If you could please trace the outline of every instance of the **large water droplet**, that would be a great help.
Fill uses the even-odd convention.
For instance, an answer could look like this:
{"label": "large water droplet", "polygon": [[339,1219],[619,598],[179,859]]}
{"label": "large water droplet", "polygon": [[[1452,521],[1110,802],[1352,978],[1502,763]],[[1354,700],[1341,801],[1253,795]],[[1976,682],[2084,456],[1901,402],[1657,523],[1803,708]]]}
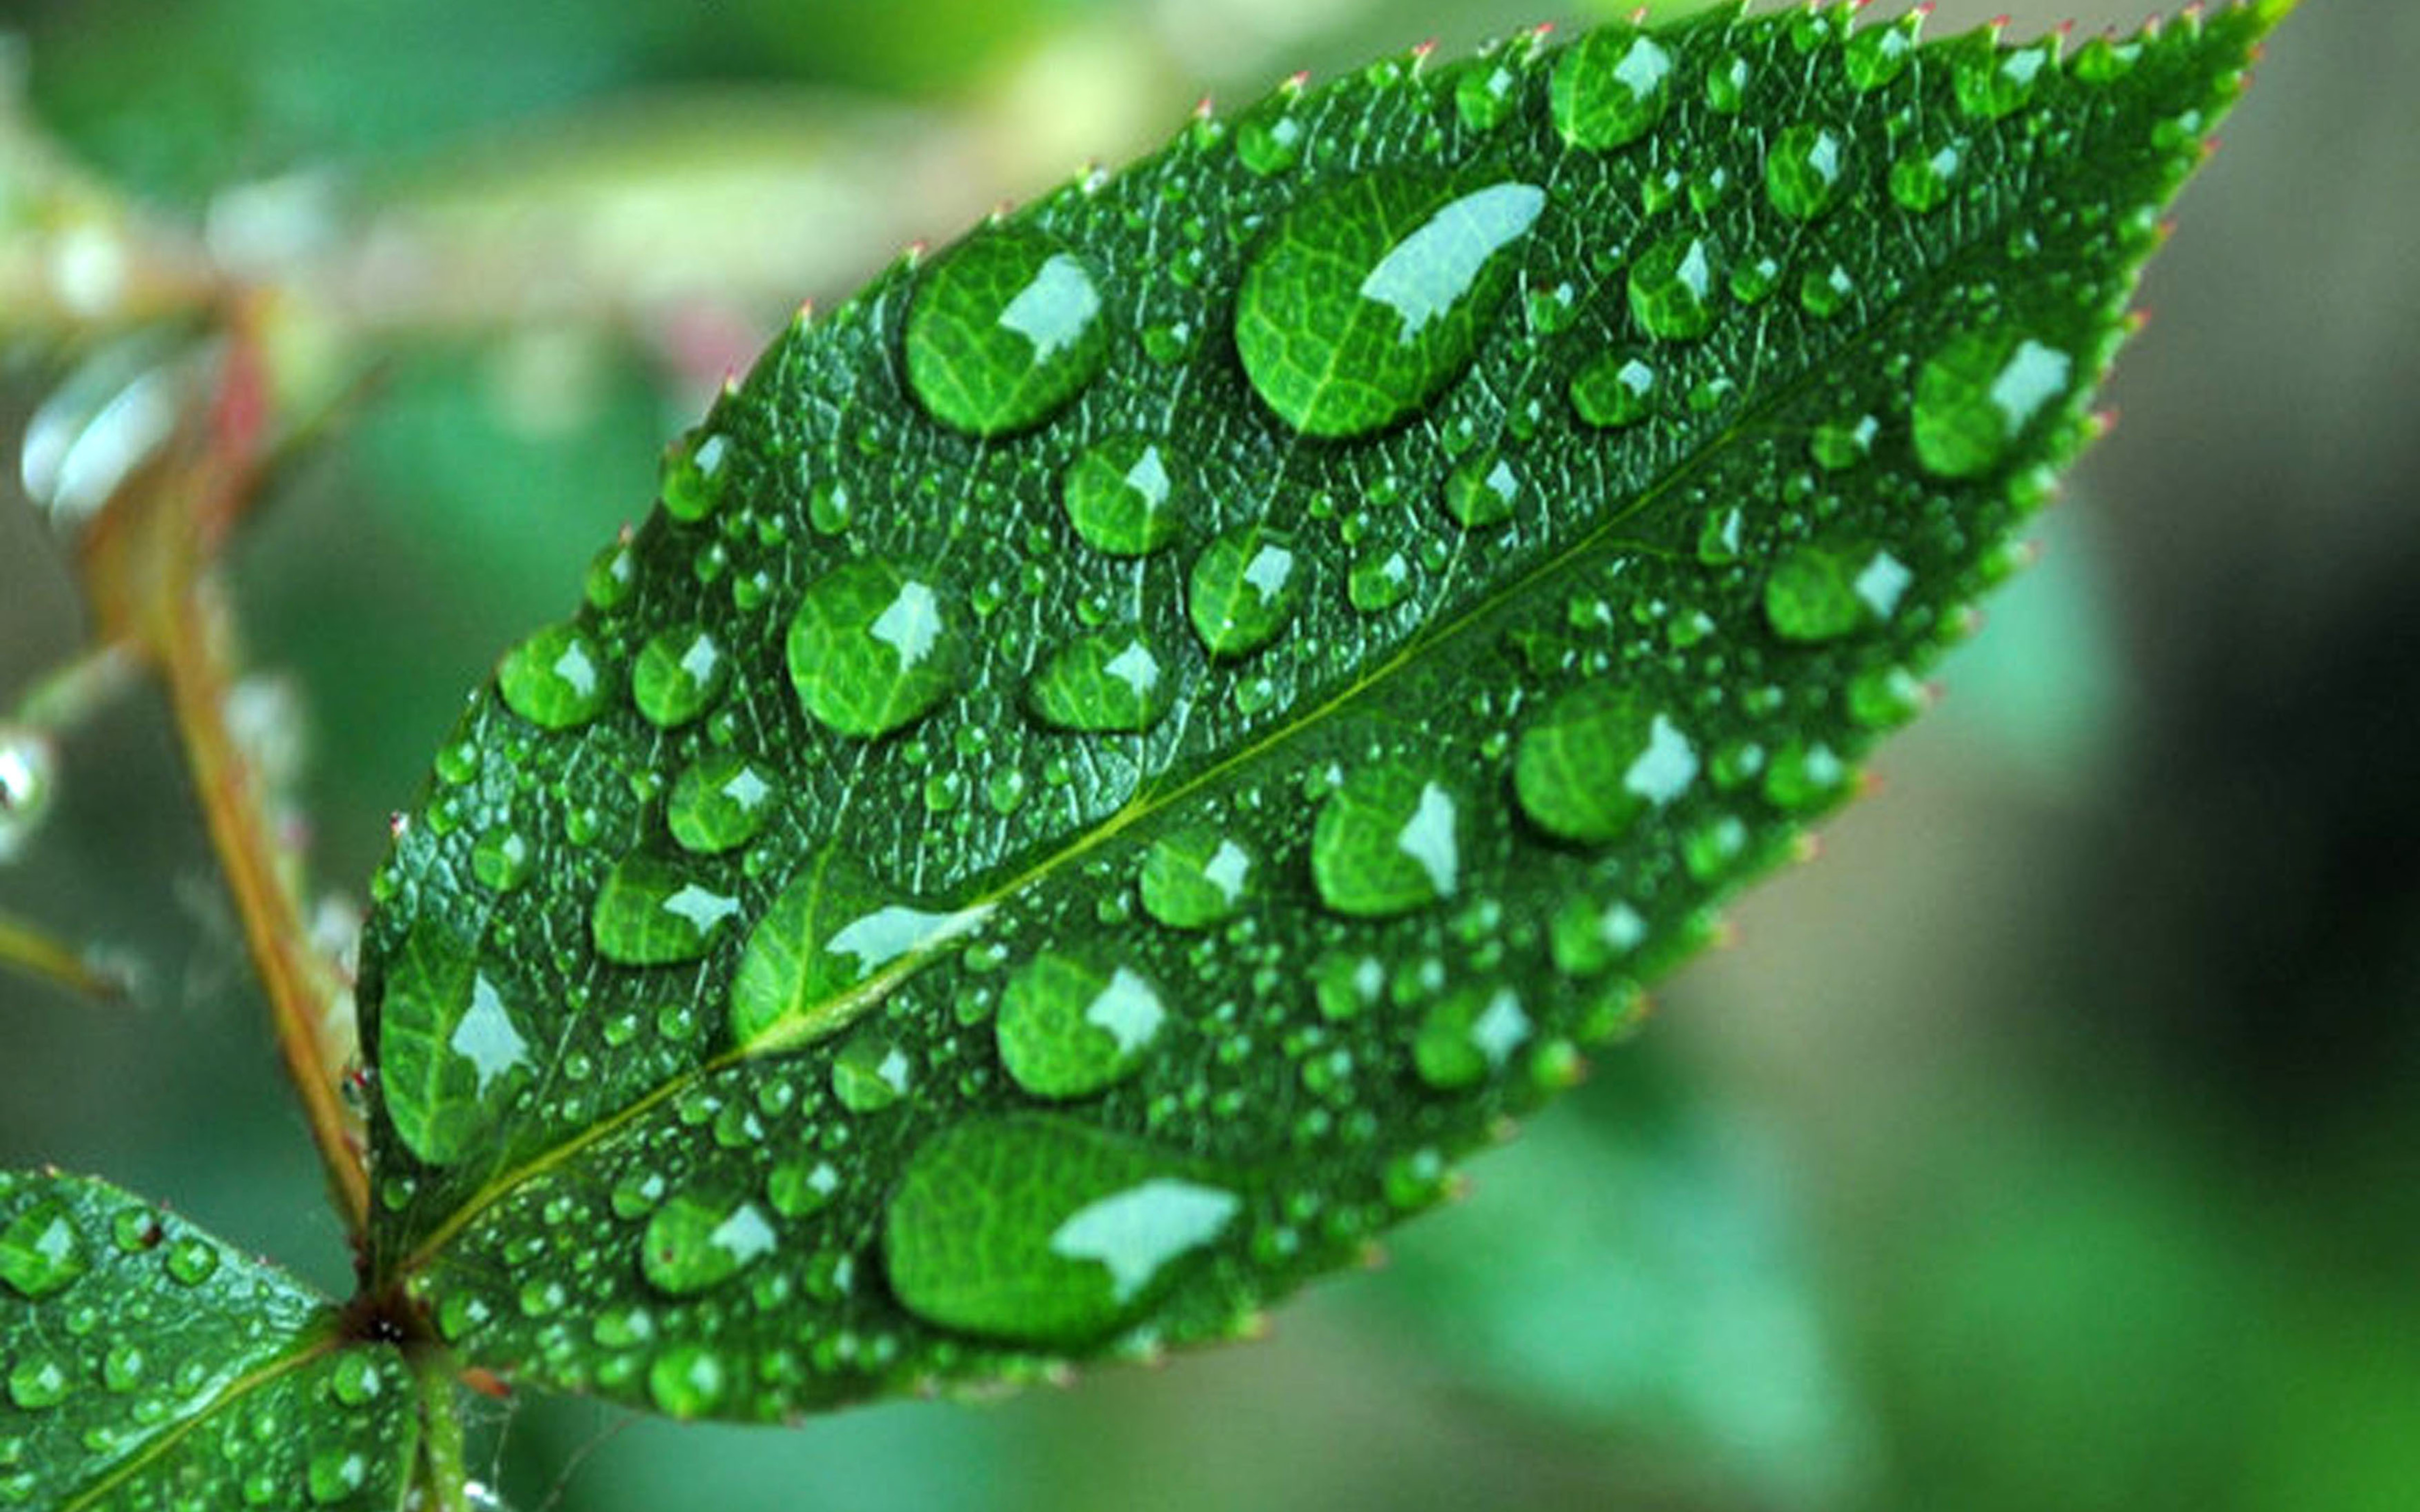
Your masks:
{"label": "large water droplet", "polygon": [[1620,837],[1651,807],[1670,802],[1693,781],[1699,765],[1692,743],[1667,718],[1651,711],[1630,693],[1607,683],[1591,682],[1571,688],[1555,699],[1522,735],[1515,755],[1514,788],[1523,811],[1542,828],[1559,838],[1599,845]]}
{"label": "large water droplet", "polygon": [[603,654],[585,631],[566,622],[542,628],[505,655],[498,670],[498,688],[508,708],[523,718],[546,730],[566,730],[588,723],[603,710],[610,693]]}
{"label": "large water droplet", "polygon": [[1157,1149],[1054,1117],[1032,1115],[974,1119],[943,1132],[916,1151],[885,1210],[884,1250],[892,1290],[910,1311],[937,1326],[1037,1345],[1072,1345],[1096,1337],[1136,1313],[1178,1274],[1186,1258],[1220,1239],[1242,1209],[1235,1194],[1198,1180]]}
{"label": "large water droplet", "polygon": [[10,1400],[20,1409],[30,1412],[41,1411],[55,1407],[66,1400],[72,1393],[72,1379],[67,1367],[55,1359],[36,1350],[18,1354],[12,1365],[8,1380],[8,1393]]}
{"label": "large water droplet", "polygon": [[676,1419],[691,1419],[708,1414],[721,1402],[730,1385],[727,1370],[720,1355],[702,1344],[681,1343],[670,1347],[653,1362],[648,1372],[649,1395],[659,1410]]}
{"label": "large water droplet", "polygon": [[1669,236],[1654,244],[1633,264],[1627,279],[1628,304],[1640,330],[1654,338],[1678,341],[1702,338],[1714,327],[1722,285],[1715,250],[1705,237],[1684,233]]}
{"label": "large water droplet", "polygon": [[954,688],[966,650],[966,637],[954,599],[916,571],[878,557],[851,562],[825,575],[808,589],[788,631],[786,654],[792,682],[809,713],[838,733],[868,739],[898,729],[925,714]]}
{"label": "large water droplet", "polygon": [[1249,850],[1210,825],[1195,825],[1160,837],[1147,852],[1141,872],[1140,895],[1144,910],[1162,924],[1180,929],[1208,929],[1233,916],[1252,887],[1255,863]]}
{"label": "large water droplet", "polygon": [[1028,689],[1029,702],[1038,717],[1058,728],[1087,732],[1142,732],[1154,727],[1173,704],[1177,689],[1167,657],[1144,631],[1130,626],[1086,635],[1054,651],[1039,669]]}
{"label": "large water droplet", "polygon": [[870,1026],[857,1030],[833,1057],[830,1075],[835,1096],[845,1109],[860,1114],[878,1113],[898,1103],[910,1091],[914,1068],[908,1055],[888,1035]]}
{"label": "large water droplet", "polygon": [[678,1193],[656,1210],[647,1224],[642,1243],[641,1264],[647,1282],[670,1296],[686,1296],[704,1291],[731,1278],[777,1248],[777,1234],[771,1223],[754,1204],[711,1190]]}
{"label": "large water droplet", "polygon": [[1446,786],[1405,764],[1388,763],[1353,772],[1325,801],[1315,821],[1311,854],[1314,883],[1324,903],[1339,912],[1360,917],[1383,917],[1410,911],[1452,895],[1458,887],[1460,849],[1457,802]]}
{"label": "large water droplet", "polygon": [[530,1047],[501,991],[480,966],[474,949],[426,917],[411,928],[396,959],[388,963],[383,1000],[380,1010],[381,1063],[379,1083],[388,1116],[409,1149],[430,1165],[451,1165],[479,1147],[531,1075]]}
{"label": "large water droplet", "polygon": [[1124,966],[1105,968],[1059,951],[1045,951],[1017,971],[1004,991],[994,1028],[1002,1063],[1018,1085],[1036,1097],[1063,1100],[1087,1097],[1108,1088],[1138,1070],[1167,1018],[1159,994],[1146,979]]}
{"label": "large water droplet", "polygon": [[689,962],[705,954],[726,921],[739,911],[736,898],[701,883],[676,863],[644,856],[630,856],[616,864],[597,895],[591,917],[593,939],[599,954],[621,964],[652,965]]}
{"label": "large water droplet", "polygon": [[2029,425],[2067,392],[2074,364],[2067,353],[2005,331],[1982,330],[1962,333],[1924,364],[1916,378],[1912,436],[1919,463],[1936,475],[1952,478],[1975,477],[1988,471],[2006,457]]}
{"label": "large water droplet", "polygon": [[1787,640],[1810,643],[1838,639],[1878,625],[1889,617],[1913,578],[1908,568],[1887,551],[1877,548],[1849,548],[1802,545],[1781,559],[1766,580],[1763,600],[1766,616],[1776,634]]}
{"label": "large water droplet", "polygon": [[782,890],[752,933],[731,988],[731,1029],[736,1042],[752,1049],[776,1049],[825,1038],[851,1021],[872,1003],[859,989],[882,970],[915,953],[938,949],[972,930],[986,914],[984,908],[942,912],[911,905],[876,882],[833,848],[824,851]]}
{"label": "large water droplet", "polygon": [[1002,225],[980,233],[940,258],[914,297],[906,324],[905,355],[908,384],[927,410],[946,424],[982,437],[995,436],[1037,424],[1073,398],[1101,369],[1109,346],[1109,322],[1094,277],[1079,258],[1036,230]]}
{"label": "large water droplet", "polygon": [[1062,501],[1072,526],[1085,544],[1108,554],[1126,557],[1146,555],[1173,540],[1182,528],[1186,481],[1172,471],[1167,455],[1157,443],[1138,436],[1119,436],[1097,441],[1084,450],[1069,467],[1062,480]]}
{"label": "large water droplet", "polygon": [[719,697],[729,674],[729,661],[709,631],[692,626],[660,631],[645,642],[632,667],[632,699],[644,716],[659,727],[674,728],[698,717]]}
{"label": "large water droplet", "polygon": [[63,1290],[83,1275],[90,1264],[84,1239],[67,1204],[55,1198],[36,1203],[13,1219],[0,1234],[0,1280],[26,1300],[39,1301]]}
{"label": "large water droplet", "polygon": [[2032,99],[2041,78],[2055,70],[2058,39],[2054,38],[2022,48],[2002,51],[1978,35],[1960,39],[1952,76],[1954,91],[1961,110],[1970,116],[1988,121],[2001,119],[2024,108]]}
{"label": "large water droplet", "polygon": [[1195,563],[1188,579],[1187,613],[1199,636],[1213,656],[1242,656],[1264,647],[1281,631],[1300,601],[1303,573],[1291,538],[1254,525],[1227,532],[1212,541]]}
{"label": "large water droplet", "polygon": [[1847,165],[1847,146],[1840,134],[1826,127],[1803,123],[1784,131],[1773,144],[1765,160],[1765,186],[1774,208],[1784,215],[1799,221],[1813,221],[1838,204]]}
{"label": "large water droplet", "polygon": [[1608,24],[1588,34],[1562,53],[1550,84],[1550,103],[1555,126],[1566,143],[1598,152],[1627,145],[1645,134],[1661,119],[1668,100],[1673,57],[1656,39],[1633,28]]}
{"label": "large water droplet", "polygon": [[1842,56],[1844,70],[1854,87],[1864,93],[1887,85],[1902,72],[1914,53],[1924,14],[1921,8],[1887,23],[1869,24],[1857,30],[1845,46]]}
{"label": "large water droplet", "polygon": [[1357,437],[1383,428],[1423,406],[1467,367],[1486,323],[1512,285],[1515,249],[1544,208],[1544,192],[1531,185],[1506,181],[1459,193],[1440,178],[1397,172],[1359,176],[1289,210],[1269,232],[1245,272],[1235,316],[1236,348],[1254,390],[1279,417],[1298,431],[1324,437]]}

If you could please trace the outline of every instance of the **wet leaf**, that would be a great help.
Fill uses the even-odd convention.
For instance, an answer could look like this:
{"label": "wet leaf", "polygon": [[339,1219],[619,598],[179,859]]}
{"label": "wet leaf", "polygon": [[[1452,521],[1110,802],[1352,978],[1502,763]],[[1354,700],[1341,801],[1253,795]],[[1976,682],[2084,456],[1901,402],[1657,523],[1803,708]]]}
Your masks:
{"label": "wet leaf", "polygon": [[2081,440],[2139,262],[2279,5],[2266,3],[2062,53],[1974,35],[1916,49],[1913,20],[1853,31],[1845,8],[1599,31],[1558,51],[1532,35],[1442,69],[1412,56],[1190,127],[1160,156],[1057,193],[787,332],[666,460],[661,510],[588,572],[586,605],[504,656],[376,882],[362,986],[376,1068],[374,1278],[407,1285],[465,1356],[513,1376],[691,1415],[765,1418],[931,1383],[1031,1379],[1062,1363],[1221,1337],[1442,1193],[1452,1161],[1578,1073],[1583,1050],[1636,1024],[1641,985],[1707,938],[1715,907],[1850,791],[1859,760],[1920,704],[1918,681]]}
{"label": "wet leaf", "polygon": [[418,1443],[412,1377],[398,1348],[344,1343],[334,1310],[285,1275],[249,1258],[163,1209],[97,1180],[50,1174],[0,1174],[0,1504],[73,1512],[204,1506],[395,1508]]}

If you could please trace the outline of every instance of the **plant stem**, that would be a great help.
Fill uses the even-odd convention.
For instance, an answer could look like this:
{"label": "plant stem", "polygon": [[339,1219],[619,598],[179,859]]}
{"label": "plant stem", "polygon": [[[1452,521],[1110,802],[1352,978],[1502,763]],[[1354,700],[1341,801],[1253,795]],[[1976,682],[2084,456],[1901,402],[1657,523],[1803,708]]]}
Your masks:
{"label": "plant stem", "polygon": [[93,999],[121,996],[126,985],[115,977],[96,968],[83,954],[39,927],[13,915],[0,912],[0,963]]}
{"label": "plant stem", "polygon": [[463,1428],[453,1361],[442,1350],[414,1350],[411,1361],[420,1392],[422,1429],[418,1474],[428,1500],[423,1504],[427,1512],[470,1512]]}

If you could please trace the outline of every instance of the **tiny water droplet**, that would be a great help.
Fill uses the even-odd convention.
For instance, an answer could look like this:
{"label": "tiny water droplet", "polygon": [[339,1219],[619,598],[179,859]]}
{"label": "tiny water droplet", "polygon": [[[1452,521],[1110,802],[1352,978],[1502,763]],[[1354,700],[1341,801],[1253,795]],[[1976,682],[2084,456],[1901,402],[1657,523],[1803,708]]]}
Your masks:
{"label": "tiny water droplet", "polygon": [[1273,177],[1292,169],[1299,161],[1307,131],[1301,119],[1290,113],[1291,94],[1282,92],[1238,121],[1234,134],[1234,147],[1238,161],[1258,177]]}
{"label": "tiny water droplet", "polygon": [[925,714],[954,689],[967,650],[961,613],[954,598],[916,571],[882,558],[870,557],[837,567],[808,588],[787,633],[786,653],[792,683],[808,712],[836,733],[870,739],[901,728]]}
{"label": "tiny water droplet", "polygon": [[1234,1193],[1199,1179],[1156,1149],[1049,1115],[970,1119],[942,1132],[914,1152],[885,1210],[883,1249],[892,1290],[908,1310],[939,1328],[1044,1346],[1070,1346],[1100,1335],[1140,1310],[1161,1288],[1174,1282],[1186,1260],[1224,1235],[1243,1208]]}
{"label": "tiny water droplet", "polygon": [[739,911],[736,897],[700,882],[677,863],[635,854],[621,860],[608,875],[597,895],[591,915],[592,933],[597,951],[610,961],[628,965],[659,965],[692,961],[707,952],[725,923]]}
{"label": "tiny water droplet", "polygon": [[591,607],[601,612],[615,609],[627,602],[636,585],[637,576],[635,556],[628,541],[618,541],[601,549],[591,562],[583,579],[583,596]]}
{"label": "tiny water droplet", "polygon": [[943,256],[932,269],[911,301],[903,340],[908,385],[928,412],[945,424],[983,438],[1026,429],[1059,410],[1093,380],[1109,356],[1109,324],[1095,278],[1081,260],[1038,231],[1005,224],[982,231]]}
{"label": "tiny water droplet", "polygon": [[1117,436],[1098,441],[1086,448],[1068,468],[1062,481],[1062,502],[1077,534],[1092,548],[1115,557],[1146,556],[1172,541],[1182,529],[1185,489],[1161,445],[1140,436]]}
{"label": "tiny water droplet", "polygon": [[506,705],[520,717],[548,731],[562,731],[583,725],[602,712],[610,694],[604,656],[595,640],[579,626],[566,623],[543,627],[504,656],[498,671],[498,688]]}
{"label": "tiny water droplet", "polygon": [[1492,132],[1509,119],[1518,101],[1520,77],[1507,62],[1483,58],[1466,68],[1455,84],[1454,99],[1457,115],[1466,128],[1476,132]]}
{"label": "tiny water droplet", "polygon": [[1225,532],[1209,543],[1189,573],[1187,609],[1191,623],[1211,656],[1235,658],[1262,649],[1281,632],[1300,601],[1304,573],[1291,538],[1257,526],[1245,526]]}
{"label": "tiny water droplet", "polygon": [[1577,685],[1556,698],[1522,735],[1515,751],[1514,788],[1523,811],[1543,829],[1561,839],[1591,844],[1606,843],[1623,834],[1649,808],[1670,803],[1695,780],[1699,764],[1693,745],[1676,726],[1626,690],[1602,681]]}
{"label": "tiny water droplet", "polygon": [[1037,717],[1052,726],[1071,731],[1140,733],[1153,728],[1172,708],[1177,689],[1168,656],[1144,631],[1128,626],[1083,636],[1051,652],[1028,687],[1028,701]]}
{"label": "tiny water droplet", "polygon": [[1288,210],[1267,233],[1246,270],[1236,307],[1235,347],[1254,390],[1282,422],[1306,434],[1342,439],[1380,430],[1421,408],[1468,367],[1489,318],[1512,285],[1513,249],[1526,238],[1545,204],[1544,193],[1533,185],[1508,181],[1458,193],[1440,177],[1388,171],[1352,178]]}
{"label": "tiny water droplet", "polygon": [[1453,895],[1458,887],[1460,858],[1457,802],[1448,787],[1406,764],[1389,762],[1356,770],[1326,797],[1315,821],[1311,854],[1313,880],[1324,903],[1338,912],[1357,917],[1385,917],[1411,911]]}
{"label": "tiny water droplet", "polygon": [[1062,1100],[1093,1097],[1138,1071],[1168,1017],[1157,990],[1145,978],[1125,966],[1105,967],[1056,950],[1043,952],[1013,974],[1002,995],[994,1029],[1002,1064],[1018,1086],[1036,1097]]}
{"label": "tiny water droplet", "polygon": [[1716,60],[1709,69],[1705,80],[1704,97],[1709,109],[1719,115],[1737,115],[1744,110],[1751,71],[1746,60],[1737,55],[1729,55]]}
{"label": "tiny water droplet", "polygon": [[1550,82],[1550,106],[1555,126],[1565,143],[1597,152],[1622,147],[1646,134],[1661,118],[1668,105],[1673,57],[1655,39],[1629,26],[1606,25],[1587,34],[1562,53]]}
{"label": "tiny water droplet", "polygon": [[675,841],[692,854],[710,855],[729,851],[755,838],[776,809],[779,791],[772,777],[752,760],[732,750],[706,753],[687,766],[675,780],[665,808],[667,825]]}
{"label": "tiny water droplet", "polygon": [[1647,923],[1641,915],[1626,902],[1601,903],[1578,895],[1568,900],[1556,915],[1550,927],[1550,950],[1557,968],[1568,975],[1584,978],[1602,975],[1637,949],[1647,937]]}

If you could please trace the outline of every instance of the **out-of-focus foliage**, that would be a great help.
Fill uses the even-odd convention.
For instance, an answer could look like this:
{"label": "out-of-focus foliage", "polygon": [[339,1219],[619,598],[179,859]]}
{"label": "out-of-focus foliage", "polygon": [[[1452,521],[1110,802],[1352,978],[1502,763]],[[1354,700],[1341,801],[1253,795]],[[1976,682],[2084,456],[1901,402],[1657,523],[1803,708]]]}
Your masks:
{"label": "out-of-focus foliage", "polygon": [[[1823,865],[1776,884],[1741,912],[1743,944],[1684,977],[1623,1066],[1480,1170],[1470,1205],[1404,1231],[1392,1267],[1291,1308],[1271,1343],[977,1411],[891,1406],[779,1434],[623,1422],[580,1405],[505,1409],[491,1452],[517,1503],[614,1512],[685,1502],[797,1506],[1424,1506],[2395,1508],[2420,1473],[2420,1320],[2407,1269],[2420,1234],[2416,815],[2420,664],[2407,587],[2420,563],[2420,436],[2406,422],[2420,311],[2405,252],[2420,232],[2419,108],[2376,64],[2420,47],[2420,16],[2320,3],[2290,21],[2147,291],[2157,320],[2118,371],[2122,424],[2046,524],[2047,554],[1945,674],[1945,707],[1881,764],[1885,789],[1830,826]],[[318,874],[365,876],[397,802],[499,646],[560,609],[561,570],[636,508],[628,482],[795,299],[843,294],[910,236],[947,237],[997,198],[1036,194],[1090,152],[1114,162],[1174,127],[1165,105],[1204,87],[1237,100],[1297,67],[1336,67],[1433,33],[1450,49],[1538,19],[1534,7],[1277,3],[913,7],[967,51],[889,49],[891,6],[619,7],[382,8],[410,25],[293,0],[46,0],[0,8],[43,140],[227,248],[302,262],[318,297],[278,329],[327,416],[239,558],[256,661],[301,689]],[[0,1165],[71,1158],[342,1290],[342,1266],[156,706],[133,699],[63,742],[57,808],[0,881],[0,911],[36,915],[139,968],[132,1004],[91,1008],[0,978]],[[0,700],[73,647],[77,620],[55,541],[0,486]],[[707,183],[755,205],[796,205],[795,262],[756,261],[739,295],[722,260],[762,250],[689,245],[685,205]],[[0,343],[0,414],[13,435],[67,357]],[[352,280],[400,269],[427,280],[425,328],[378,329]],[[1518,1270],[1491,1240],[1527,1228],[1579,1237]],[[493,231],[471,277],[445,276],[466,224]],[[2086,23],[2137,21],[2140,6],[2099,0]],[[2000,8],[1945,3],[1936,34]]]}

